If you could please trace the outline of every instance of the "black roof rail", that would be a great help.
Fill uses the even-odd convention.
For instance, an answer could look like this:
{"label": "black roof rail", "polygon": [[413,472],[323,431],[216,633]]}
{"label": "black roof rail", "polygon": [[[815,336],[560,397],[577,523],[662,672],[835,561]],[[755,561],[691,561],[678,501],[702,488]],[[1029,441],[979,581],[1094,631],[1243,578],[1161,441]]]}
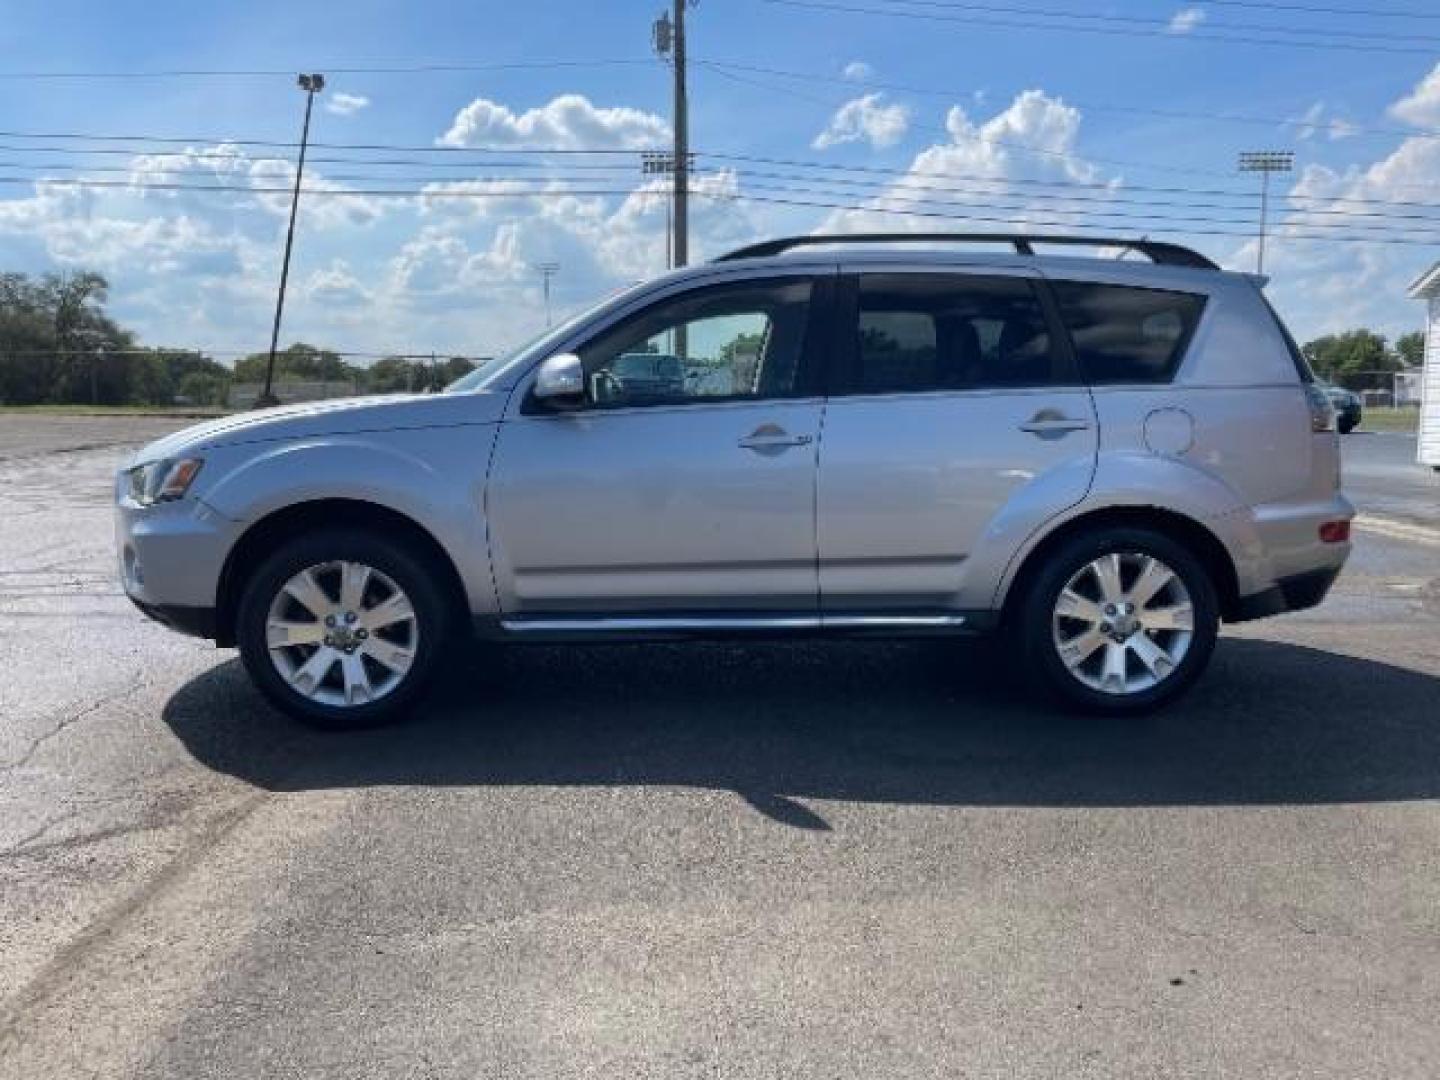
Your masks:
{"label": "black roof rail", "polygon": [[995,243],[1012,245],[1017,254],[1028,256],[1035,255],[1033,244],[1113,247],[1136,251],[1149,257],[1154,264],[1218,270],[1219,266],[1202,254],[1179,244],[1145,239],[1016,233],[947,233],[878,232],[846,234],[816,234],[779,238],[752,244],[717,257],[714,262],[773,256],[795,248],[820,245],[917,242]]}

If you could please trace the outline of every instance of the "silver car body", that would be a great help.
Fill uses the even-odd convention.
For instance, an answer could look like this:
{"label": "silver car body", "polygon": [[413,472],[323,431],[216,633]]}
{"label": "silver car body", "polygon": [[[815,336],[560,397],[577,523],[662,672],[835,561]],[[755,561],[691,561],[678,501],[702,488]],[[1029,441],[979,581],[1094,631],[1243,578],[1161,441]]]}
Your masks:
{"label": "silver car body", "polygon": [[[118,487],[117,538],[126,590],[142,607],[182,628],[230,642],[227,565],[246,535],[272,515],[324,499],[384,507],[421,527],[444,550],[476,621],[501,633],[778,627],[985,628],[1001,609],[1024,559],[1056,529],[1091,514],[1123,508],[1169,513],[1195,523],[1222,545],[1234,573],[1229,619],[1285,611],[1284,584],[1298,576],[1337,572],[1350,545],[1318,541],[1317,527],[1354,513],[1339,491],[1339,449],[1334,431],[1313,432],[1305,385],[1255,279],[1240,274],[1126,261],[885,248],[824,254],[811,251],[692,267],[628,290],[497,369],[480,390],[427,396],[377,397],[267,410],[201,424],[145,447],[127,467],[190,455],[205,461],[185,499],[141,507],[130,496],[123,470]],[[571,350],[623,317],[702,284],[783,275],[826,277],[873,272],[1074,278],[1204,294],[1208,301],[1173,380],[1165,384],[1047,387],[662,404],[608,410],[537,413],[523,407],[541,360]]]}

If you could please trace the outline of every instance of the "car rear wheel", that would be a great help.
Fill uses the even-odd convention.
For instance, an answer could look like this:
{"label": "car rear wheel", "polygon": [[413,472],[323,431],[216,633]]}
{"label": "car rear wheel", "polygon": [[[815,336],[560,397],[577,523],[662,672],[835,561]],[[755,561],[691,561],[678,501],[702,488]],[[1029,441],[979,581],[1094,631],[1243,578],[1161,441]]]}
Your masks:
{"label": "car rear wheel", "polygon": [[410,709],[430,681],[444,640],[446,607],[428,564],[404,545],[385,537],[327,531],[293,540],[272,554],[252,574],[239,604],[237,636],[243,662],[259,689],[284,712],[315,726],[330,728],[369,727],[395,719]]}
{"label": "car rear wheel", "polygon": [[1207,665],[1218,633],[1219,616],[1215,589],[1205,568],[1189,551],[1163,533],[1137,528],[1109,528],[1076,536],[1054,553],[1033,580],[1023,602],[1020,631],[1027,670],[1038,672],[1047,691],[1067,704],[1092,713],[1131,714],[1149,711],[1174,699],[1190,687]]}

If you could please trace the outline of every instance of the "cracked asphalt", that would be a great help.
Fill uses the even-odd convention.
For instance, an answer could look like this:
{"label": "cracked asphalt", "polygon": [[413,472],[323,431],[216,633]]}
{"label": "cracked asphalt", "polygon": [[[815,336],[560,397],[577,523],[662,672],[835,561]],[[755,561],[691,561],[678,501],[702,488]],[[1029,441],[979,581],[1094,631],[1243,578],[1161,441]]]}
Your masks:
{"label": "cracked asphalt", "polygon": [[1048,714],[997,675],[985,649],[946,643],[544,648],[465,656],[418,720],[397,729],[330,738],[299,730],[263,705],[230,653],[170,633],[138,616],[116,587],[110,533],[110,485],[122,449],[180,424],[135,419],[46,422],[6,414],[0,430],[0,1076],[21,1078],[743,1076],[1052,1077],[1434,1077],[1440,1044],[1440,477],[1413,466],[1413,439],[1360,433],[1345,439],[1347,489],[1362,509],[1355,556],[1329,602],[1309,613],[1226,629],[1211,672],[1181,706],[1143,723],[1099,723]]}

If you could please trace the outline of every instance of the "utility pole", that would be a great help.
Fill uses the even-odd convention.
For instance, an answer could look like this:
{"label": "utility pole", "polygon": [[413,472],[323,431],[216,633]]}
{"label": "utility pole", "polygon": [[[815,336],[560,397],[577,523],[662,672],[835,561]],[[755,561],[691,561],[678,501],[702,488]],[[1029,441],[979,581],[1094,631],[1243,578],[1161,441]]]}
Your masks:
{"label": "utility pole", "polygon": [[1240,172],[1258,172],[1262,175],[1256,274],[1263,273],[1268,213],[1268,190],[1270,173],[1289,172],[1293,169],[1293,151],[1255,151],[1240,153],[1238,165]]}
{"label": "utility pole", "polygon": [[[642,176],[663,175],[670,176],[672,184],[674,170],[672,154],[661,151],[644,151],[641,156],[641,168]],[[673,269],[672,238],[672,208],[673,188],[672,193],[668,193],[665,202],[666,213],[665,236],[665,269]]]}
{"label": "utility pole", "polygon": [[688,145],[688,105],[686,87],[686,49],[685,10],[693,0],[673,0],[673,15],[663,12],[653,27],[654,47],[659,55],[670,59],[673,70],[673,140],[672,163],[673,187],[673,234],[671,262],[674,267],[682,267],[688,264],[688,177],[691,163]]}
{"label": "utility pole", "polygon": [[282,264],[282,269],[267,364],[264,386],[254,405],[258,408],[278,405],[279,401],[273,392],[274,371],[294,235],[296,217],[306,154],[314,97],[324,89],[325,81],[323,74],[299,74],[297,84],[307,95],[297,167]]}
{"label": "utility pole", "polygon": [[552,325],[551,304],[551,279],[560,270],[560,265],[554,262],[538,263],[536,268],[541,273],[547,329]]}

